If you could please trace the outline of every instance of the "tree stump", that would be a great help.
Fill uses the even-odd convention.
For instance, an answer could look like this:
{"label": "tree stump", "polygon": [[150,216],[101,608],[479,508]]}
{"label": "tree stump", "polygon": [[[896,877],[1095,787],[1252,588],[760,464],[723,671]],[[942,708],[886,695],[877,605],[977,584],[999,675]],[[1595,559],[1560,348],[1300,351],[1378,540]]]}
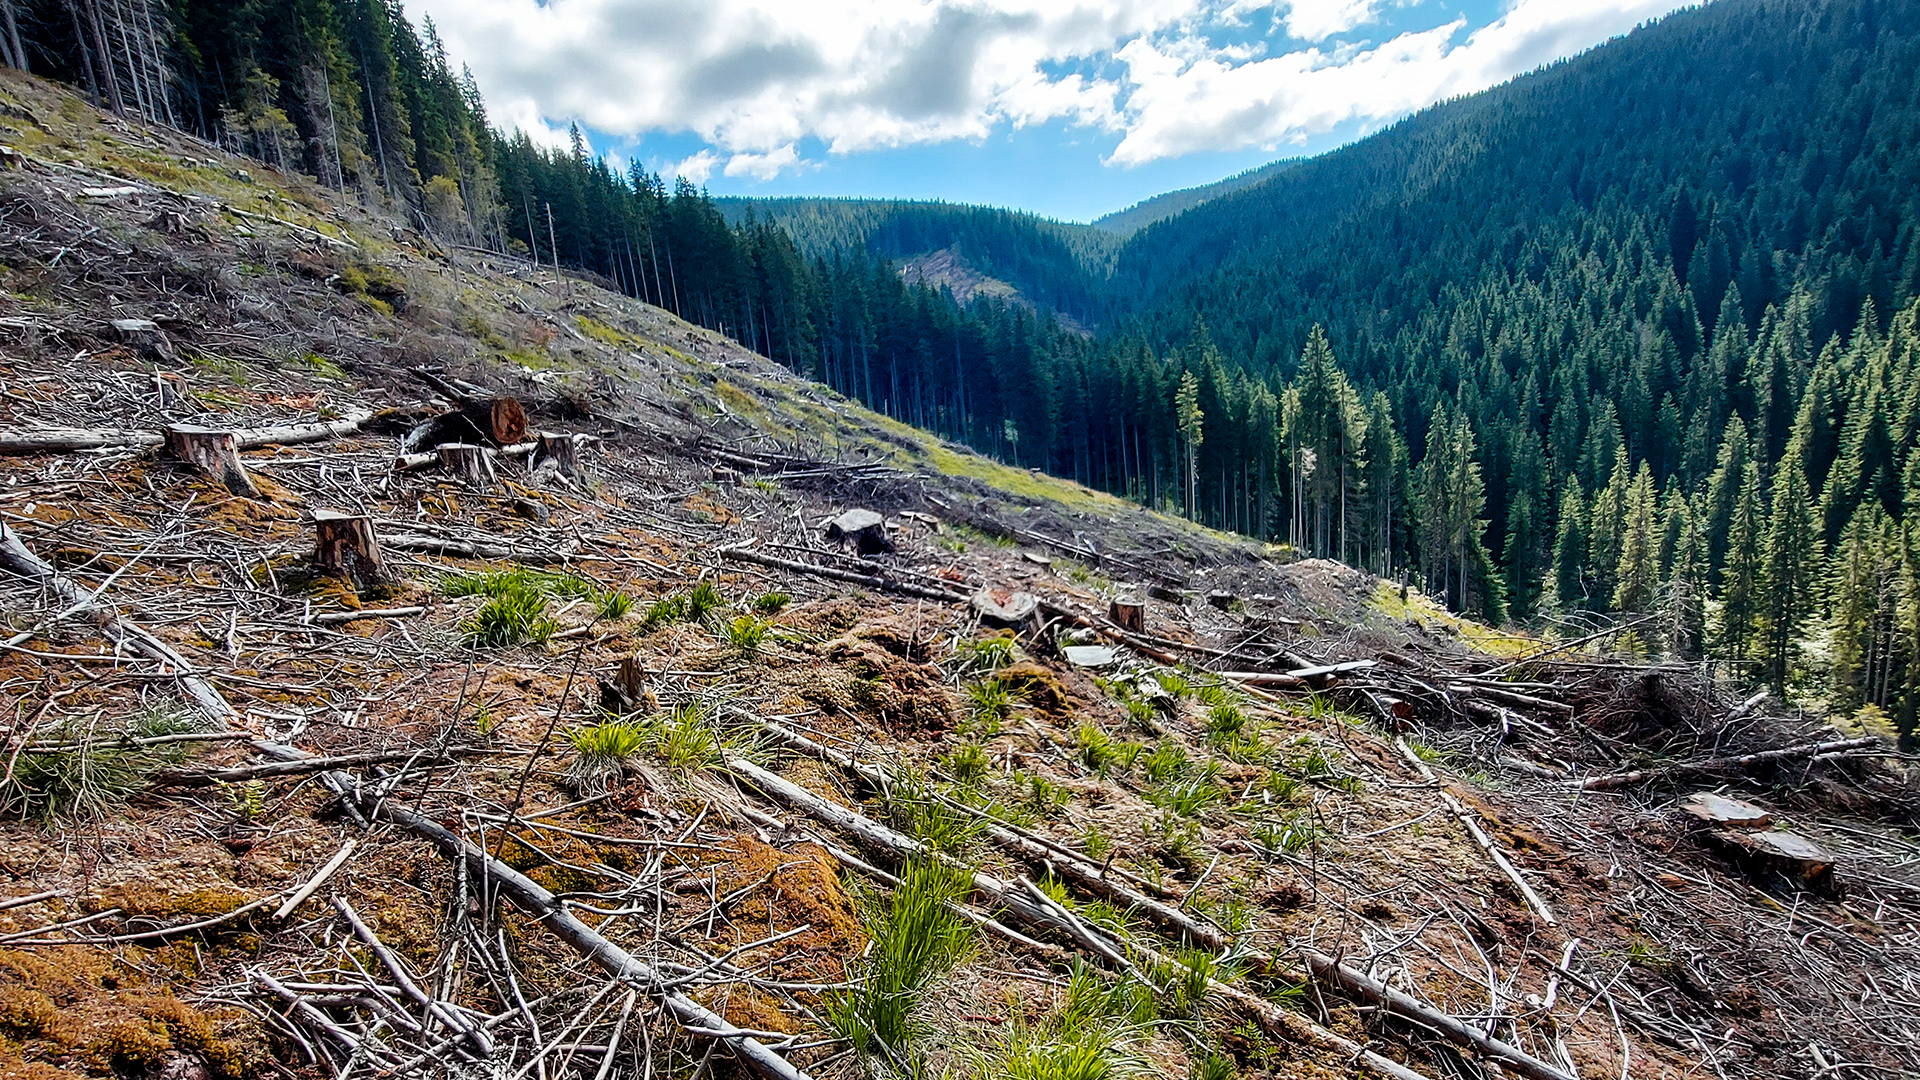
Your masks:
{"label": "tree stump", "polygon": [[539,432],[535,438],[536,445],[529,462],[533,469],[550,468],[569,478],[575,478],[579,475],[578,444],[572,434],[548,432]]}
{"label": "tree stump", "polygon": [[444,469],[470,489],[478,491],[492,490],[496,479],[488,448],[477,444],[459,443],[441,444],[437,449]]}
{"label": "tree stump", "polygon": [[859,555],[866,556],[895,551],[894,546],[887,534],[883,517],[879,513],[864,509],[847,510],[827,523],[825,534],[828,539],[852,544]]}
{"label": "tree stump", "polygon": [[111,320],[111,326],[118,340],[136,349],[144,356],[169,363],[175,362],[177,358],[166,333],[152,320],[128,318]]}
{"label": "tree stump", "polygon": [[316,537],[315,564],[323,573],[348,580],[358,591],[391,581],[370,517],[321,510],[314,513]]}
{"label": "tree stump", "polygon": [[1109,603],[1108,618],[1122,629],[1132,633],[1145,634],[1145,605],[1139,598],[1131,594],[1122,594],[1115,596]]}
{"label": "tree stump", "polygon": [[637,656],[630,655],[622,660],[610,678],[600,680],[599,685],[602,706],[609,712],[620,715],[643,711],[652,711],[658,709],[658,699],[649,688],[646,673]]}
{"label": "tree stump", "polygon": [[1020,628],[1032,621],[1038,610],[1038,598],[1030,593],[999,587],[984,587],[971,598],[971,605],[981,622],[990,626]]}
{"label": "tree stump", "polygon": [[246,471],[238,455],[237,443],[233,432],[190,425],[171,425],[166,430],[166,447],[169,453],[208,474],[236,496],[260,500],[263,496]]}

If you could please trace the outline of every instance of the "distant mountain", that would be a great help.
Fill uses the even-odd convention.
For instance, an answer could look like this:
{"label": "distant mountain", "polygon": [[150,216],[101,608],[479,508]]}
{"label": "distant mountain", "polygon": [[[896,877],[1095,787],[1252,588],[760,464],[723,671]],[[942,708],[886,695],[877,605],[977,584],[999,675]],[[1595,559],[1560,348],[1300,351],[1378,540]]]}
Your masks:
{"label": "distant mountain", "polygon": [[802,256],[828,259],[836,252],[858,252],[901,263],[944,252],[943,267],[969,277],[1004,282],[1037,306],[1089,323],[1099,303],[1098,289],[1121,239],[1110,232],[1004,209],[931,201],[821,198],[769,198],[717,197],[712,201],[731,225],[752,218],[778,226],[790,235]]}
{"label": "distant mountain", "polygon": [[1213,183],[1169,192],[1141,201],[1126,209],[1108,214],[1094,220],[1091,227],[1125,237],[1130,236],[1141,228],[1175,216],[1202,204],[1261,183],[1301,163],[1305,159],[1285,159],[1254,168]]}

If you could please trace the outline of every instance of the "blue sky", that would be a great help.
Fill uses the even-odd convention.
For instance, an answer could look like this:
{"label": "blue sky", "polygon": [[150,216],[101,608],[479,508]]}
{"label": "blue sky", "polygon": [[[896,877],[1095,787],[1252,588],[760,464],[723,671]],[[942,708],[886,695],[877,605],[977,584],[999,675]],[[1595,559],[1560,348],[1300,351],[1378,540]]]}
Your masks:
{"label": "blue sky", "polygon": [[935,198],[1007,206],[1081,222],[1162,192],[1202,184],[1281,157],[1319,154],[1436,101],[1473,92],[1594,45],[1682,5],[1671,0],[711,0],[415,0],[410,11],[432,16],[456,60],[471,65],[497,122],[560,143],[570,122],[580,122],[598,151],[701,182],[716,194]]}

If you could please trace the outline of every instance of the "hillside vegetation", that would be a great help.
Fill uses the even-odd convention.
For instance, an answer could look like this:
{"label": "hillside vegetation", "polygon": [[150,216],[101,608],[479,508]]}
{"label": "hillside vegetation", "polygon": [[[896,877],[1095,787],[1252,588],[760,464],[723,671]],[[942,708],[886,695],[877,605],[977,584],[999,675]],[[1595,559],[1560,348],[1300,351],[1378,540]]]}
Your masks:
{"label": "hillside vegetation", "polygon": [[[1909,980],[1920,964],[1912,770],[1887,742],[1634,656],[1662,632],[1549,641],[1460,619],[1421,589],[1170,515],[942,440],[630,294],[619,280],[462,244],[429,216],[89,105],[82,90],[6,71],[0,95],[0,688],[0,1073],[36,1080],[443,1077],[1059,1080],[1287,1078],[1837,1077],[1920,1070]],[[946,326],[920,350],[968,392],[1002,378],[1009,396],[958,413],[1000,420],[1008,453],[1047,461],[1053,368],[1011,365],[1077,347],[1092,373],[1103,348],[1019,307],[951,308],[873,264],[859,276],[890,336]],[[612,183],[584,190],[668,235],[787,251],[777,230],[728,230],[697,191],[655,196]],[[1170,389],[1189,449],[1213,444],[1222,413],[1197,377]],[[895,337],[847,339],[861,391],[907,387],[880,359]],[[605,177],[577,158],[533,155],[547,179]],[[1303,387],[1343,386],[1317,335]]]}

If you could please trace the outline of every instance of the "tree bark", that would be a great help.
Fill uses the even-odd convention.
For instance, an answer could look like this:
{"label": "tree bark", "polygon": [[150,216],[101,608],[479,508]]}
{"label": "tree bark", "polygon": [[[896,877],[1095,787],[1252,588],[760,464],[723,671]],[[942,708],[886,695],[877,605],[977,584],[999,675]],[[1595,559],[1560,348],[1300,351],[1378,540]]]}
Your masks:
{"label": "tree bark", "polygon": [[494,487],[496,478],[488,448],[480,445],[463,443],[445,443],[437,448],[443,468],[470,489],[476,491],[489,491]]}
{"label": "tree bark", "polygon": [[314,513],[316,536],[315,564],[325,573],[348,580],[359,590],[390,581],[390,576],[370,517],[322,510]]}
{"label": "tree bark", "polygon": [[189,425],[172,425],[166,431],[166,449],[174,456],[193,465],[217,480],[235,496],[261,500],[263,495],[247,473],[238,456],[237,442],[234,432]]}

